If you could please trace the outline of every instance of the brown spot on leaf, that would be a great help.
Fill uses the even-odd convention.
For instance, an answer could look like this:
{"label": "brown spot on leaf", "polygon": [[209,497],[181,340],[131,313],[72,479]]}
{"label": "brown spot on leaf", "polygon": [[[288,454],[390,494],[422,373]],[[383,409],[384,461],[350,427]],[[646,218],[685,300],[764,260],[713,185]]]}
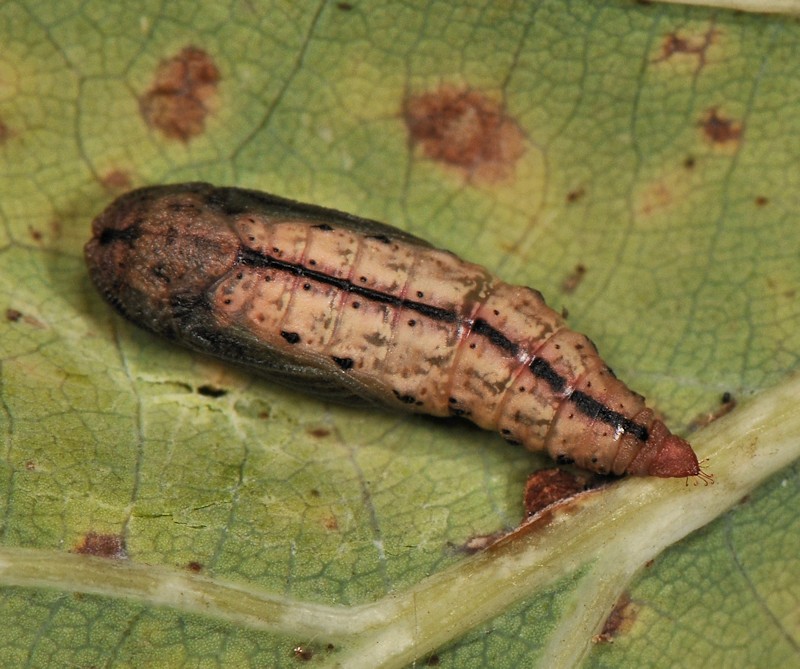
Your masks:
{"label": "brown spot on leaf", "polygon": [[603,629],[601,633],[593,637],[592,641],[595,643],[612,643],[616,637],[628,632],[631,628],[636,620],[639,611],[639,607],[631,601],[630,595],[626,592],[621,595],[605,622]]}
{"label": "brown spot on leaf", "polygon": [[403,104],[403,115],[412,143],[420,145],[426,156],[457,169],[469,180],[495,182],[509,178],[513,173],[517,162],[524,152],[524,135],[515,120],[508,116],[502,105],[479,92],[470,90],[459,90],[449,87],[443,87],[437,90],[409,97]]}
{"label": "brown spot on leaf", "polygon": [[347,2],[337,2],[336,5],[337,8],[343,11],[348,11],[352,10],[354,6],[351,3]]}
{"label": "brown spot on leaf", "polygon": [[101,184],[106,191],[110,193],[120,193],[131,189],[132,183],[131,175],[126,171],[117,169],[113,169],[101,177]]}
{"label": "brown spot on leaf", "polygon": [[201,572],[203,569],[203,565],[196,561],[191,561],[185,566],[190,571],[197,573]]}
{"label": "brown spot on leaf", "polygon": [[72,552],[82,554],[115,559],[122,559],[127,558],[127,553],[123,536],[111,534],[103,534],[90,531],[84,535],[78,543],[74,547]]}
{"label": "brown spot on leaf", "polygon": [[17,309],[11,308],[6,309],[6,318],[8,321],[16,323],[21,321],[26,325],[40,329],[45,329],[46,325],[38,319],[32,316],[27,315]]}
{"label": "brown spot on leaf", "polygon": [[338,531],[339,527],[337,518],[332,515],[323,518],[323,524],[326,529],[330,531]]}
{"label": "brown spot on leaf", "polygon": [[565,470],[556,468],[537,470],[527,478],[524,494],[524,502],[527,516],[531,516],[549,506],[576,494],[598,486],[600,482],[595,476],[584,474],[574,474]]}
{"label": "brown spot on leaf", "polygon": [[191,45],[181,50],[177,55],[162,61],[156,71],[153,83],[149,90],[140,97],[140,110],[147,124],[163,133],[166,137],[186,142],[204,131],[206,119],[216,106],[218,85],[220,78],[220,72],[210,55],[202,49]]}
{"label": "brown spot on leaf", "polygon": [[764,196],[757,196],[755,199],[755,203],[758,207],[762,207],[766,206],[769,202],[768,198]]}
{"label": "brown spot on leaf", "polygon": [[563,292],[569,294],[573,293],[579,286],[582,282],[587,270],[585,266],[579,263],[574,267],[572,271],[564,280],[561,287]]}
{"label": "brown spot on leaf", "polygon": [[36,462],[33,460],[27,460],[24,464],[26,470],[29,471],[35,471],[36,469]]}
{"label": "brown spot on leaf", "polygon": [[715,144],[725,144],[738,141],[741,137],[742,131],[742,124],[720,114],[718,108],[711,108],[706,113],[704,117],[699,124],[702,129],[706,139]]}
{"label": "brown spot on leaf", "polygon": [[737,402],[733,395],[729,392],[723,393],[719,407],[711,411],[700,414],[690,421],[689,426],[690,432],[701,428],[717,420],[723,416],[731,412],[736,406]]}
{"label": "brown spot on leaf", "polygon": [[569,204],[576,202],[584,197],[585,193],[585,189],[583,187],[579,187],[572,190],[567,194],[566,198],[566,202]]}
{"label": "brown spot on leaf", "polygon": [[705,66],[707,61],[707,52],[709,48],[715,41],[720,32],[714,28],[709,28],[704,34],[687,34],[674,31],[667,34],[662,41],[660,55],[652,61],[656,63],[667,61],[674,58],[687,57],[696,61],[695,72],[697,72]]}
{"label": "brown spot on leaf", "polygon": [[308,433],[312,436],[318,438],[324,438],[330,435],[331,433],[329,429],[320,427],[308,429]]}
{"label": "brown spot on leaf", "polygon": [[34,241],[38,243],[42,241],[43,235],[41,231],[31,226],[28,226],[29,233],[31,237]]}
{"label": "brown spot on leaf", "polygon": [[696,164],[696,160],[694,156],[690,155],[685,158],[683,162],[683,166],[687,169],[690,170],[694,168]]}

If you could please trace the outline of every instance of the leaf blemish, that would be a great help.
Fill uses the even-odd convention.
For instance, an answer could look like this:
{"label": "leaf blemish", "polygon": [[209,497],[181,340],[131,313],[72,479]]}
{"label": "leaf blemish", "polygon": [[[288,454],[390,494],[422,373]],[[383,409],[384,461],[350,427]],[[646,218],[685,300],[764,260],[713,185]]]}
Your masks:
{"label": "leaf blemish", "polygon": [[121,193],[128,190],[132,187],[132,180],[131,176],[127,171],[119,169],[112,169],[101,177],[101,184],[106,191],[112,193]]}
{"label": "leaf blemish", "polygon": [[703,68],[707,62],[707,52],[710,46],[715,43],[716,39],[719,35],[719,31],[714,28],[709,28],[705,33],[692,35],[688,34],[682,34],[677,31],[670,32],[664,38],[661,44],[661,54],[652,61],[656,63],[664,62],[673,58],[684,56],[697,60],[695,72]]}
{"label": "leaf blemish", "polygon": [[490,183],[505,180],[512,176],[517,162],[525,152],[524,135],[516,121],[508,115],[502,105],[476,90],[460,90],[446,86],[437,90],[409,97],[404,102],[402,112],[412,144],[419,145],[427,157],[455,168],[467,179]]}
{"label": "leaf blemish", "polygon": [[569,294],[573,293],[581,284],[587,272],[587,268],[582,263],[578,263],[562,282],[562,292]]}
{"label": "leaf blemish", "polygon": [[526,483],[524,494],[524,503],[527,517],[532,516],[545,508],[579,493],[598,486],[601,482],[594,477],[583,475],[577,475],[561,469],[553,468],[539,470],[530,475]]}
{"label": "leaf blemish", "polygon": [[605,622],[602,632],[591,639],[595,643],[613,643],[615,638],[629,631],[635,622],[639,612],[639,607],[632,602],[629,594],[625,592],[620,597]]}
{"label": "leaf blemish", "polygon": [[724,144],[736,142],[741,138],[742,130],[742,124],[720,114],[718,109],[715,107],[708,110],[699,124],[707,140],[715,144]]}
{"label": "leaf blemish", "polygon": [[168,138],[187,142],[204,131],[206,119],[216,105],[220,73],[209,53],[197,47],[188,46],[172,57],[161,62],[157,68],[152,86],[139,99],[141,114],[148,125],[155,128]]}
{"label": "leaf blemish", "polygon": [[731,412],[736,407],[737,402],[734,396],[729,392],[725,392],[722,396],[718,407],[711,411],[703,413],[695,417],[689,424],[689,430],[694,431],[706,426]]}
{"label": "leaf blemish", "polygon": [[13,133],[7,124],[0,118],[0,145],[5,144],[11,137]]}
{"label": "leaf blemish", "polygon": [[113,559],[125,559],[128,557],[124,539],[121,535],[97,533],[89,530],[73,548],[72,552],[82,554]]}
{"label": "leaf blemish", "polygon": [[197,393],[204,396],[213,398],[217,398],[225,396],[229,392],[225,389],[219,388],[207,384],[203,384],[197,388]]}
{"label": "leaf blemish", "polygon": [[313,650],[307,646],[298,645],[293,648],[293,654],[296,659],[304,661],[308,661],[312,659],[314,654]]}
{"label": "leaf blemish", "polygon": [[585,190],[582,186],[572,190],[567,193],[566,200],[567,203],[570,204],[574,203],[583,198],[585,194]]}

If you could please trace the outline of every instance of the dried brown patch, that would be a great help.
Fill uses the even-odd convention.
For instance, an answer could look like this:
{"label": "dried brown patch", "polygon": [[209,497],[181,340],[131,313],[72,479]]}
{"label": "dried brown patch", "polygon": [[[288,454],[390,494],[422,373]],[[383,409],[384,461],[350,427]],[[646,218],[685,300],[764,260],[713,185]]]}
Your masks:
{"label": "dried brown patch", "polygon": [[605,622],[603,629],[601,633],[593,637],[593,643],[613,643],[614,639],[619,636],[628,632],[632,627],[635,622],[639,612],[639,606],[632,602],[630,595],[626,592],[621,595]]}
{"label": "dried brown patch", "polygon": [[127,558],[127,553],[123,536],[111,534],[103,534],[90,531],[83,536],[73,549],[72,552],[82,554],[115,559],[123,559]]}
{"label": "dried brown patch", "polygon": [[457,90],[447,86],[434,91],[420,94],[406,99],[403,106],[403,115],[412,144],[419,144],[427,157],[458,169],[467,179],[492,183],[507,179],[513,174],[517,161],[525,153],[524,135],[516,121],[508,116],[502,105],[479,92],[470,90]]}
{"label": "dried brown patch", "polygon": [[715,42],[720,33],[712,27],[702,34],[682,34],[676,31],[667,34],[662,41],[660,55],[652,61],[656,63],[667,61],[673,58],[687,57],[696,61],[695,72],[703,68],[707,62],[707,51]]}
{"label": "dried brown patch", "polygon": [[581,284],[585,276],[587,269],[584,265],[579,263],[574,267],[572,271],[564,280],[561,287],[563,292],[569,294],[573,293]]}
{"label": "dried brown patch", "polygon": [[17,322],[23,317],[23,313],[17,310],[9,307],[6,311],[6,319],[11,322]]}
{"label": "dried brown patch", "polygon": [[203,570],[203,566],[200,562],[194,561],[190,561],[186,566],[187,570],[197,573],[201,572]]}
{"label": "dried brown patch", "polygon": [[188,46],[172,57],[161,62],[156,71],[153,83],[149,90],[140,97],[140,111],[147,124],[157,129],[169,138],[187,142],[204,131],[206,119],[216,105],[220,73],[209,53],[197,47]]}
{"label": "dried brown patch", "polygon": [[769,202],[768,198],[764,196],[757,196],[755,199],[755,203],[757,207],[762,207],[766,206]]}
{"label": "dried brown patch", "polygon": [[699,124],[706,139],[714,144],[726,144],[739,141],[741,137],[743,128],[741,123],[720,114],[718,108],[710,108],[706,113],[704,117]]}
{"label": "dried brown patch", "polygon": [[339,529],[338,521],[336,517],[332,515],[323,518],[323,524],[325,528],[329,531],[338,531]]}
{"label": "dried brown patch", "polygon": [[585,196],[585,190],[582,186],[567,193],[566,200],[567,203],[570,204],[574,203],[581,199]]}
{"label": "dried brown patch", "polygon": [[527,478],[524,494],[524,502],[527,516],[531,516],[551,505],[601,484],[596,476],[588,474],[574,474],[565,470],[556,468],[537,470]]}
{"label": "dried brown patch", "polygon": [[711,411],[700,414],[690,421],[688,430],[693,431],[703,427],[717,420],[723,416],[731,412],[736,406],[737,402],[731,393],[725,392],[721,398],[720,406]]}
{"label": "dried brown patch", "polygon": [[27,460],[24,464],[26,470],[29,471],[35,471],[37,467],[35,461],[33,460]]}
{"label": "dried brown patch", "polygon": [[31,226],[28,226],[28,230],[31,237],[34,241],[38,243],[43,240],[43,235],[41,231]]}
{"label": "dried brown patch", "polygon": [[328,437],[331,433],[329,429],[325,428],[317,427],[319,428],[313,428],[308,430],[308,434],[314,437],[319,438],[323,438]]}
{"label": "dried brown patch", "polygon": [[101,184],[106,191],[113,194],[124,192],[131,189],[132,185],[132,179],[130,174],[126,171],[118,169],[113,169],[101,177]]}

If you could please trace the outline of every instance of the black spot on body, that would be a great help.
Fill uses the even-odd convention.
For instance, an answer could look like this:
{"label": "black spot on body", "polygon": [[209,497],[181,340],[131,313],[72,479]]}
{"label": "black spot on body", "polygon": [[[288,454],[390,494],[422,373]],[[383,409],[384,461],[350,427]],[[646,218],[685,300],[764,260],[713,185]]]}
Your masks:
{"label": "black spot on body", "polygon": [[384,244],[391,244],[391,240],[388,236],[381,234],[374,235],[367,235],[366,238],[369,239],[374,239]]}
{"label": "black spot on body", "polygon": [[295,344],[300,342],[301,338],[299,334],[295,332],[281,331],[281,336],[290,344]]}
{"label": "black spot on body", "polygon": [[343,358],[335,356],[332,356],[333,361],[344,371],[350,370],[353,366],[354,362],[352,358],[346,358],[348,357]]}
{"label": "black spot on body", "polygon": [[401,394],[398,390],[393,390],[395,397],[400,401],[405,404],[419,404],[414,396],[409,394]]}
{"label": "black spot on body", "polygon": [[324,231],[333,231],[333,227],[327,224],[323,223],[324,224],[318,224],[311,226],[312,228],[317,229]]}

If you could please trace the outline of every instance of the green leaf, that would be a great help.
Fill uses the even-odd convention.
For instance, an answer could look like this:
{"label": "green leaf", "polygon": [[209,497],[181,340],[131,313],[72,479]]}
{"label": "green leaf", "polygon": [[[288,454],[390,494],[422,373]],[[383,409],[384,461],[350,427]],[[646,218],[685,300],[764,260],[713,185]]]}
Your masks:
{"label": "green leaf", "polygon": [[[329,2],[124,3],[31,1],[0,6],[0,189],[0,434],[0,666],[294,666],[401,667],[420,662],[445,666],[790,666],[800,648],[800,528],[797,520],[800,437],[798,292],[800,114],[797,110],[800,26],[785,17],[634,3]],[[566,308],[573,328],[588,333],[615,371],[690,438],[717,482],[707,487],[666,480],[625,480],[571,501],[472,556],[466,547],[471,539],[514,529],[523,518],[522,491],[528,473],[551,463],[466,424],[322,404],[160,341],[114,316],[89,283],[82,255],[91,219],[117,195],[134,186],[187,179],[252,187],[390,222],[489,267],[505,280],[540,288],[555,309]],[[696,427],[720,412],[723,392],[736,398],[734,411],[701,430]]]}

